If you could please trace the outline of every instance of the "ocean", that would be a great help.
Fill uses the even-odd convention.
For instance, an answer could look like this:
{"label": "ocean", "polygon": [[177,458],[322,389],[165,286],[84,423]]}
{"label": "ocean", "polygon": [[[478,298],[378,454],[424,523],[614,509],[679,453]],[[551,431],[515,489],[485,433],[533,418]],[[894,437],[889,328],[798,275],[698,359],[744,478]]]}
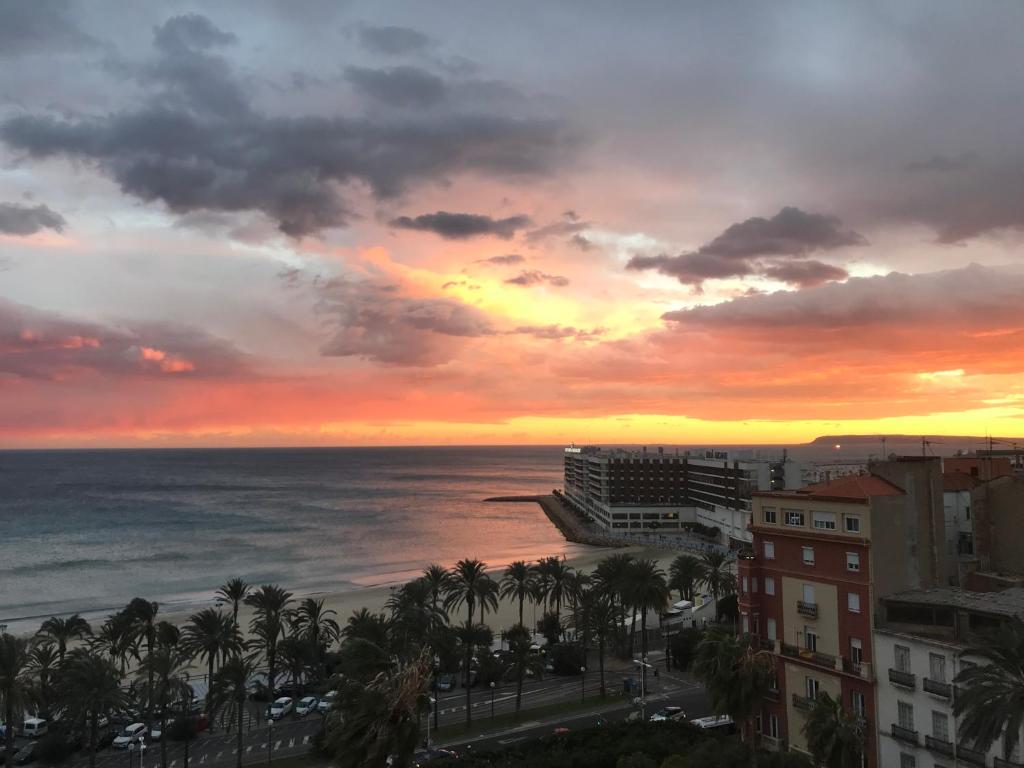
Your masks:
{"label": "ocean", "polygon": [[489,496],[546,493],[562,484],[561,447],[485,447],[51,451],[0,451],[0,622],[14,632],[36,628],[41,617],[78,611],[97,618],[139,596],[161,602],[164,611],[189,610],[210,601],[216,587],[236,575],[252,583],[278,583],[299,595],[343,590],[408,580],[434,561],[448,566],[463,557],[475,557],[494,565],[551,555],[573,555],[587,548],[566,542],[536,504],[482,503]]}

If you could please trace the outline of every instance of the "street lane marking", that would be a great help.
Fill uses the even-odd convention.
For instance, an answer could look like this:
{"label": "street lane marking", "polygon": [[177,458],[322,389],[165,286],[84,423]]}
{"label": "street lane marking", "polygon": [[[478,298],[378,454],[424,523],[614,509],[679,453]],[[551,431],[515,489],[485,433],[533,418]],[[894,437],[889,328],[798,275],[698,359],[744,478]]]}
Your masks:
{"label": "street lane marking", "polygon": [[295,746],[295,738],[291,738],[289,742],[289,748],[291,748]]}
{"label": "street lane marking", "polygon": [[245,750],[245,751],[247,755],[252,749],[253,748],[252,745],[248,745]]}
{"label": "street lane marking", "polygon": [[280,746],[282,742],[283,741],[279,740],[275,743],[274,748],[275,750],[280,748]]}
{"label": "street lane marking", "polygon": [[310,738],[310,735],[308,734],[304,736],[302,742],[303,744],[307,744]]}

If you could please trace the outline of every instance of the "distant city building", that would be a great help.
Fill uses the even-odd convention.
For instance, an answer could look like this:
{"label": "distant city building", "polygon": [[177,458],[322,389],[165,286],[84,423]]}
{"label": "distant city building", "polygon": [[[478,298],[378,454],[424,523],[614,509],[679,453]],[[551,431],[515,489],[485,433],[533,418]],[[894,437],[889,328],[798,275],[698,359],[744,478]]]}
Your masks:
{"label": "distant city building", "polygon": [[799,466],[792,462],[753,458],[749,451],[738,454],[710,449],[696,453],[666,452],[662,447],[653,451],[570,446],[564,450],[564,495],[570,504],[608,531],[678,533],[689,523],[697,523],[720,530],[722,543],[738,545],[750,540],[749,526],[752,492],[799,486]]}
{"label": "distant city building", "polygon": [[883,598],[874,635],[874,645],[877,662],[877,717],[881,766],[992,766],[996,768],[1012,768],[1024,765],[1020,743],[1006,762],[1001,738],[985,753],[958,738],[959,720],[952,711],[957,689],[952,683],[963,668],[980,663],[981,659],[968,655],[967,649],[985,642],[984,633],[995,629],[1010,618],[1024,616],[1024,588],[992,593],[977,593],[949,587],[902,592]]}
{"label": "distant city building", "polygon": [[868,474],[852,474],[829,482],[785,492],[753,493],[752,546],[738,561],[740,630],[776,656],[776,690],[764,700],[760,720],[762,743],[769,748],[807,751],[803,726],[816,698],[824,691],[865,721],[869,738],[865,765],[890,767],[899,763],[878,762],[875,691],[878,666],[872,644],[872,626],[880,598],[892,593],[947,584],[941,465],[938,459],[900,459],[870,464]]}
{"label": "distant city building", "polygon": [[800,472],[801,486],[827,482],[851,475],[863,474],[867,472],[867,461],[848,461],[833,460],[829,461],[817,461],[809,462],[803,465]]}

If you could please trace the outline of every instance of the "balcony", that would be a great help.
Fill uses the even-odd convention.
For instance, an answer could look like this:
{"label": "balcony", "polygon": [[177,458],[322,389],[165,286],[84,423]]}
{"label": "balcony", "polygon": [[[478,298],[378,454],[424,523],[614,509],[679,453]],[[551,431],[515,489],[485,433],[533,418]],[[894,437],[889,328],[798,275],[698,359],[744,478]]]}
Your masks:
{"label": "balcony", "polygon": [[801,711],[808,712],[813,709],[815,702],[815,698],[804,696],[794,693],[792,696],[792,703],[794,708]]}
{"label": "balcony", "polygon": [[759,645],[760,649],[766,651],[771,652],[775,652],[775,648],[776,644],[774,640],[763,637],[759,637]]}
{"label": "balcony", "polygon": [[776,702],[780,701],[780,690],[776,688],[771,688],[766,691],[764,698],[770,701]]}
{"label": "balcony", "polygon": [[1024,768],[1024,762],[1008,760],[1003,759],[999,757],[994,757],[994,768]]}
{"label": "balcony", "polygon": [[919,743],[917,731],[905,728],[895,723],[891,725],[892,738],[917,746]]}
{"label": "balcony", "polygon": [[758,736],[762,748],[768,751],[777,752],[783,751],[783,743],[781,738],[775,738],[763,733]]}
{"label": "balcony", "polygon": [[864,662],[855,662],[847,657],[843,657],[842,661],[843,671],[860,677],[866,680],[872,680],[870,663]]}
{"label": "balcony", "polygon": [[816,619],[818,616],[818,607],[816,603],[809,603],[801,601],[797,601],[797,612],[801,615],[810,618]]}
{"label": "balcony", "polygon": [[947,699],[951,698],[952,688],[951,684],[927,678],[923,678],[923,689],[927,692],[936,696]]}
{"label": "balcony", "polygon": [[954,745],[950,742],[926,734],[925,739],[925,744],[928,749],[934,752],[951,757],[954,755]]}
{"label": "balcony", "polygon": [[784,656],[797,659],[830,669],[834,670],[836,667],[836,657],[823,653],[802,648],[782,642],[780,645],[779,653]]}
{"label": "balcony", "polygon": [[956,750],[956,757],[961,762],[982,767],[986,765],[986,756],[984,752],[969,748],[962,744],[958,744]]}
{"label": "balcony", "polygon": [[889,679],[892,683],[912,690],[916,688],[916,678],[914,674],[890,668],[889,671]]}

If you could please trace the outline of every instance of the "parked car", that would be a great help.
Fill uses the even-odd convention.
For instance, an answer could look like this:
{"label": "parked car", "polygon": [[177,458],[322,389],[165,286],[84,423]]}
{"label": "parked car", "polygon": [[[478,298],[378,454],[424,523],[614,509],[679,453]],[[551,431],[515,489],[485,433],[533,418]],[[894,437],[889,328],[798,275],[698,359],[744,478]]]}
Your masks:
{"label": "parked car", "polygon": [[319,700],[313,696],[306,696],[299,701],[295,707],[295,715],[298,717],[304,717],[312,712],[317,711]]}
{"label": "parked car", "polygon": [[163,729],[165,727],[170,731],[174,724],[175,720],[174,718],[168,718],[166,722],[162,725],[158,720],[154,722],[149,735],[150,740],[156,742],[160,741],[162,737]]}
{"label": "parked car", "polygon": [[454,750],[442,748],[431,748],[415,753],[413,757],[412,768],[418,768],[434,760],[447,759],[456,759],[460,756]]}
{"label": "parked car", "polygon": [[333,709],[338,692],[333,690],[328,692],[322,697],[319,700],[317,707],[317,711],[321,714],[325,714]]}
{"label": "parked car", "polygon": [[721,716],[711,716],[690,720],[691,724],[703,730],[731,733],[735,732],[735,724],[731,717],[726,714]]}
{"label": "parked car", "polygon": [[98,731],[97,735],[96,746],[97,751],[111,745],[116,737],[118,736],[119,732],[116,728],[107,727]]}
{"label": "parked car", "polygon": [[23,722],[22,735],[31,739],[37,739],[45,735],[48,731],[48,724],[46,720],[36,717],[26,718]]}
{"label": "parked car", "polygon": [[285,717],[293,711],[294,707],[294,700],[288,697],[281,697],[277,699],[268,707],[267,714],[268,719],[279,720]]}
{"label": "parked car", "polygon": [[678,721],[685,719],[686,715],[685,711],[681,707],[675,706],[668,706],[651,715],[650,722]]}
{"label": "parked car", "polygon": [[14,765],[20,766],[25,765],[34,761],[37,748],[38,742],[32,741],[19,750],[14,756],[13,761]]}
{"label": "parked car", "polygon": [[131,744],[139,742],[146,736],[147,732],[145,723],[137,722],[125,727],[113,741],[112,744],[115,748],[122,749],[126,749]]}
{"label": "parked car", "polygon": [[436,690],[446,692],[451,691],[454,686],[455,679],[455,675],[447,673],[437,676],[436,685]]}

